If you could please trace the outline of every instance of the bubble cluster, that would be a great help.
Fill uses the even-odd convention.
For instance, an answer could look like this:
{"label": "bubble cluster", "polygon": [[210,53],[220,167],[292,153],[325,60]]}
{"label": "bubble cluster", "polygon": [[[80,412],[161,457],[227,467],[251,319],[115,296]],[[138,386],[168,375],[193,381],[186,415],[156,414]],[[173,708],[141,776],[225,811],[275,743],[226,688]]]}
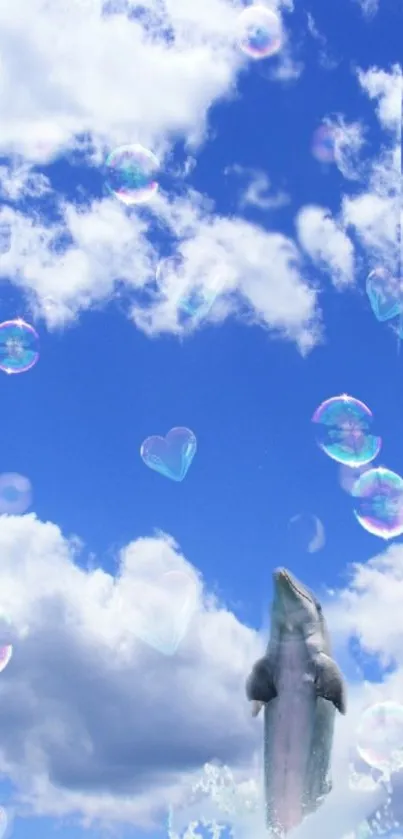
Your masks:
{"label": "bubble cluster", "polygon": [[279,17],[272,11],[264,6],[256,5],[252,5],[243,10],[239,17],[237,22],[238,36],[238,41],[240,48],[245,55],[253,59],[262,59],[273,56],[281,49],[283,40],[282,25]]}
{"label": "bubble cluster", "polygon": [[360,476],[352,490],[352,494],[354,501],[354,513],[361,526],[370,533],[384,539],[395,538],[403,534],[403,478],[396,473],[382,467],[371,469]]}
{"label": "bubble cluster", "polygon": [[136,607],[133,611],[131,622],[131,628],[138,638],[161,653],[168,656],[175,653],[188,630],[190,622],[197,608],[199,592],[196,581],[188,574],[182,571],[172,570],[163,574],[157,584],[143,583],[139,589],[139,596],[135,598]]}
{"label": "bubble cluster", "polygon": [[357,467],[370,463],[378,454],[381,447],[381,439],[372,433],[373,419],[372,411],[362,402],[350,396],[344,395],[333,397],[323,402],[314,413],[312,420],[316,427],[318,446],[331,458],[339,463],[353,467]]}
{"label": "bubble cluster", "polygon": [[142,459],[147,466],[172,480],[180,482],[184,479],[196,453],[197,447],[197,441],[193,432],[183,427],[177,427],[170,430],[166,436],[149,436],[142,444],[140,452]]}
{"label": "bubble cluster", "polygon": [[391,319],[401,314],[403,306],[403,285],[402,280],[395,276],[385,267],[379,266],[369,273],[366,283],[366,290],[370,303],[373,312],[378,321],[383,322]]}
{"label": "bubble cluster", "polygon": [[29,370],[35,365],[39,358],[39,338],[34,328],[21,319],[6,321],[0,324],[0,369],[8,374],[16,374],[25,372]]}
{"label": "bubble cluster", "polygon": [[395,771],[403,766],[403,705],[393,701],[384,701],[372,705],[363,712],[356,734],[357,749],[363,760],[370,766],[375,768],[388,775]]}
{"label": "bubble cluster", "polygon": [[314,133],[312,143],[312,155],[319,161],[325,163],[331,163],[335,161],[335,130],[326,125],[321,125]]}
{"label": "bubble cluster", "polygon": [[160,166],[158,159],[152,152],[137,144],[120,146],[111,152],[107,158],[105,166],[106,170],[106,186],[109,192],[127,206],[145,203],[151,199],[158,189],[158,183],[156,179]]}
{"label": "bubble cluster", "polygon": [[26,511],[32,503],[32,490],[30,481],[25,477],[15,473],[5,473],[0,476],[0,514],[20,514]]}

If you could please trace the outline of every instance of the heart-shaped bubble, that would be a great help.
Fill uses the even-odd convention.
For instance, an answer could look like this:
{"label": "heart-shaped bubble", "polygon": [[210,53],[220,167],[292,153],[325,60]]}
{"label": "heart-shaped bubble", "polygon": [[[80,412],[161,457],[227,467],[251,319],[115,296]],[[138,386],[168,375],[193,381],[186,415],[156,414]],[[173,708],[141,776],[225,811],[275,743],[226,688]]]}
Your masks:
{"label": "heart-shaped bubble", "polygon": [[164,573],[157,583],[140,583],[139,588],[139,597],[134,599],[132,630],[139,638],[153,648],[166,655],[173,655],[177,650],[187,631],[191,619],[196,609],[198,600],[198,586],[196,581],[185,572],[173,570]]}
{"label": "heart-shaped bubble", "polygon": [[177,427],[170,430],[165,438],[161,436],[149,436],[142,444],[140,453],[144,463],[152,469],[167,477],[179,482],[184,479],[195,455],[197,447],[197,442],[194,433],[185,427]]}

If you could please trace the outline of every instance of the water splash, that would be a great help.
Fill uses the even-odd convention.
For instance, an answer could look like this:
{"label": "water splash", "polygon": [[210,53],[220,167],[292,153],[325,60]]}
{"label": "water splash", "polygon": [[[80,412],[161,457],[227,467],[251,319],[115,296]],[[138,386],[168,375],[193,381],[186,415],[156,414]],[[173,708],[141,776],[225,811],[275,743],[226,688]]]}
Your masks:
{"label": "water splash", "polygon": [[235,829],[243,826],[246,830],[246,835],[253,835],[256,816],[263,812],[263,801],[261,791],[255,781],[237,782],[231,769],[225,765],[218,765],[214,763],[208,763],[204,765],[202,775],[192,786],[186,813],[197,811],[198,819],[190,820],[183,832],[178,833],[174,826],[178,814],[170,808],[167,821],[168,839],[206,839],[206,834],[213,839],[224,839],[224,837],[235,837]]}

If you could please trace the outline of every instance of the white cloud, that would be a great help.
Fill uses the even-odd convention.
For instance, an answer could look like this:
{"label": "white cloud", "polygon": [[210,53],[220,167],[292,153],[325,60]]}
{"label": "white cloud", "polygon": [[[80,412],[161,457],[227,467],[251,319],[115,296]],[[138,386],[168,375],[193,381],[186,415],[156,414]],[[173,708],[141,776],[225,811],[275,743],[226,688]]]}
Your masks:
{"label": "white cloud", "polygon": [[225,169],[224,174],[229,175],[233,174],[248,182],[241,194],[239,202],[240,209],[251,206],[264,210],[276,209],[284,206],[289,203],[290,199],[288,195],[281,191],[271,195],[271,184],[270,180],[265,172],[248,167],[243,167],[237,164]]}
{"label": "white cloud", "polygon": [[[162,193],[153,202],[153,220],[177,240],[185,259],[185,271],[181,277],[171,276],[162,291],[156,292],[154,280],[158,256],[149,240],[149,215],[134,213],[128,215],[117,201],[109,198],[94,202],[90,207],[78,208],[68,202],[56,205],[60,220],[52,225],[36,213],[30,217],[7,206],[0,214],[0,222],[11,225],[12,243],[8,252],[0,255],[0,276],[13,276],[21,287],[33,297],[33,309],[42,313],[50,326],[72,320],[82,308],[111,299],[118,280],[129,296],[132,317],[137,326],[149,334],[168,332],[181,334],[190,328],[180,322],[180,299],[201,285],[205,292],[216,288],[223,296],[211,312],[211,318],[221,321],[230,311],[236,313],[240,310],[239,294],[247,305],[247,318],[278,331],[298,344],[304,352],[314,344],[318,336],[316,295],[301,274],[298,251],[292,241],[236,218],[229,219],[213,215],[211,205],[196,194],[190,192],[187,196],[169,201]],[[149,305],[136,296],[136,291],[149,290]],[[49,297],[54,301],[53,307],[47,306]],[[194,320],[189,327],[198,328]]]}
{"label": "white cloud", "polygon": [[400,66],[395,65],[390,73],[374,67],[366,72],[358,70],[358,78],[362,88],[366,91],[370,98],[378,100],[378,117],[380,122],[383,127],[397,133],[399,139],[401,138],[402,126],[402,122],[401,118],[403,87],[402,70]]}
{"label": "white cloud", "polygon": [[333,284],[338,288],[342,288],[346,285],[352,283],[354,279],[354,248],[349,238],[338,224],[332,219],[330,211],[320,207],[306,206],[301,211],[296,220],[298,238],[302,247],[312,260],[322,268],[330,273]]}
{"label": "white cloud", "polygon": [[[245,675],[261,646],[256,634],[203,593],[198,575],[172,540],[164,536],[138,540],[122,550],[117,578],[100,569],[86,570],[76,564],[79,542],[65,540],[56,525],[41,523],[31,514],[22,518],[0,517],[0,542],[2,555],[0,611],[9,618],[8,639],[14,643],[14,656],[0,682],[0,767],[19,788],[20,799],[37,813],[59,816],[76,811],[93,818],[149,823],[177,799],[197,769],[211,759],[220,758],[235,766],[249,761],[259,735],[251,720],[244,692]],[[133,629],[136,623],[136,610],[151,606],[152,586],[160,586],[163,573],[175,569],[193,579],[200,591],[198,609],[175,656],[167,657],[138,640]],[[175,617],[177,601],[158,599],[159,623]]]}
{"label": "white cloud", "polygon": [[379,6],[379,0],[354,0],[354,2],[357,2],[360,6],[365,16],[371,18],[377,13]]}

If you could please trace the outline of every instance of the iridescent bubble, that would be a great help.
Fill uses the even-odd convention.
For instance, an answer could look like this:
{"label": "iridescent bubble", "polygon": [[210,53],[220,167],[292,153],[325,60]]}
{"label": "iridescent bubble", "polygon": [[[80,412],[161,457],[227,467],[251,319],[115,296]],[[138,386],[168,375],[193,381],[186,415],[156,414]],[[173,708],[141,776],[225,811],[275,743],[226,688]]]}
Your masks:
{"label": "iridescent bubble", "polygon": [[364,465],[372,461],[379,453],[381,446],[381,438],[372,434],[373,417],[372,413],[364,403],[350,396],[342,395],[337,397],[333,397],[323,402],[314,413],[312,420],[316,425],[318,446],[332,459],[340,463],[354,467]]}
{"label": "iridescent bubble", "polygon": [[[0,647],[0,674],[4,671],[9,663],[12,657],[13,649],[12,645],[4,645]],[[0,825],[0,837],[1,835],[1,823]]]}
{"label": "iridescent bubble", "polygon": [[358,480],[351,491],[354,499],[354,513],[361,526],[370,533],[384,539],[392,539],[403,534],[403,479],[397,474],[382,467],[366,471]]}
{"label": "iridescent bubble", "polygon": [[4,322],[0,324],[0,369],[9,374],[16,374],[25,372],[32,368],[38,360],[39,356],[39,338],[34,328],[21,319],[17,319]]}
{"label": "iridescent bubble", "polygon": [[372,271],[368,276],[366,283],[366,289],[373,313],[380,322],[386,321],[401,314],[403,307],[403,281],[393,274],[386,268],[379,266]]}
{"label": "iridescent bubble", "polygon": [[238,34],[238,43],[243,53],[250,58],[255,59],[263,59],[275,55],[281,48],[283,41],[283,35],[281,22],[279,17],[272,11],[264,6],[257,5],[253,5],[248,7],[240,14],[237,22]]}
{"label": "iridescent bubble", "polygon": [[177,304],[179,311],[193,319],[200,320],[209,313],[221,289],[221,282],[218,274],[207,282],[192,283],[192,288],[187,292],[182,294],[181,291],[189,282],[186,277],[186,262],[181,253],[159,260],[156,271],[156,281],[158,286],[163,293],[178,294],[178,300]]}
{"label": "iridescent bubble", "polygon": [[363,712],[356,734],[357,749],[363,760],[370,766],[378,769],[388,775],[403,767],[403,705],[393,701],[384,701],[372,705]]}
{"label": "iridescent bubble", "polygon": [[26,511],[32,502],[32,489],[29,479],[16,473],[5,473],[0,476],[0,514],[20,514]]}
{"label": "iridescent bubble", "polygon": [[335,161],[335,130],[326,125],[322,125],[314,132],[312,144],[312,153],[315,158],[321,162],[326,163],[330,163]]}
{"label": "iridescent bubble", "polygon": [[153,153],[138,144],[120,146],[110,153],[106,161],[106,186],[110,193],[127,205],[141,204],[150,200],[158,189],[158,183],[156,179],[160,166],[159,161]]}
{"label": "iridescent bubble", "polygon": [[176,570],[171,570],[163,574],[159,581],[153,584],[143,581],[139,587],[139,597],[133,601],[137,604],[133,610],[131,626],[136,636],[153,648],[166,655],[173,655],[177,650],[187,631],[198,604],[199,590],[197,583],[189,574]]}
{"label": "iridescent bubble", "polygon": [[184,479],[195,455],[197,447],[196,437],[188,428],[176,427],[169,431],[166,437],[158,436],[148,437],[142,444],[140,453],[144,463],[152,469],[167,477],[179,482]]}

